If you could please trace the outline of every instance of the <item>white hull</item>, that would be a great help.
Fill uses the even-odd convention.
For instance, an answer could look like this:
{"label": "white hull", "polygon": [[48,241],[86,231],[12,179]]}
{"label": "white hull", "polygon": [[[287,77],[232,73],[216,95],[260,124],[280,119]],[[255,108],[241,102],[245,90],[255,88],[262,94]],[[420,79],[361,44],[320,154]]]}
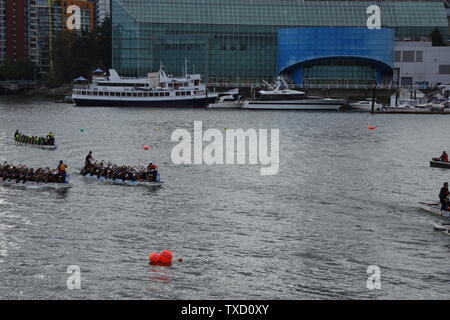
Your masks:
{"label": "white hull", "polygon": [[433,214],[440,217],[450,219],[450,212],[448,211],[446,211],[442,214],[440,210],[441,205],[439,204],[432,204],[420,203],[420,208],[423,210]]}
{"label": "white hull", "polygon": [[4,181],[0,178],[0,185],[8,187],[12,187],[16,188],[27,189],[41,190],[45,189],[62,190],[70,188],[73,186],[71,183],[45,183],[27,182],[23,183],[23,182],[16,183],[16,181],[14,180],[8,181]]}
{"label": "white hull", "polygon": [[[356,110],[370,112],[372,111],[372,104],[370,104],[353,103],[349,104],[351,110]],[[383,107],[381,104],[375,103],[374,108],[375,111],[379,110]]]}
{"label": "white hull", "polygon": [[243,104],[240,102],[221,102],[223,103],[210,104],[208,107],[208,108],[213,109],[238,109],[242,108]]}
{"label": "white hull", "polygon": [[428,212],[434,215],[442,218],[446,221],[445,223],[441,222],[433,222],[432,224],[435,231],[441,231],[445,234],[450,236],[450,213],[449,211],[445,211],[442,213],[440,209],[441,205],[439,204],[430,204],[420,202],[420,208],[427,212]]}
{"label": "white hull", "polygon": [[337,111],[342,107],[343,103],[329,102],[325,100],[320,101],[308,101],[306,98],[305,100],[293,101],[246,101],[243,106],[243,108],[248,109],[274,110],[320,110]]}
{"label": "white hull", "polygon": [[212,93],[207,95],[183,96],[151,97],[122,97],[102,96],[104,97],[88,95],[73,94],[72,98],[77,106],[89,106],[112,107],[206,107],[208,104],[213,103],[218,99],[218,94]]}
{"label": "white hull", "polygon": [[16,144],[22,146],[27,146],[41,149],[48,150],[56,150],[57,148],[57,146],[55,145],[40,145],[25,143],[23,143],[15,141]]}
{"label": "white hull", "polygon": [[107,179],[103,177],[97,178],[97,176],[87,175],[82,177],[89,179],[96,180],[101,183],[108,184],[118,185],[131,186],[142,186],[149,187],[153,188],[162,186],[163,182],[142,182],[138,181],[122,180],[113,180]]}

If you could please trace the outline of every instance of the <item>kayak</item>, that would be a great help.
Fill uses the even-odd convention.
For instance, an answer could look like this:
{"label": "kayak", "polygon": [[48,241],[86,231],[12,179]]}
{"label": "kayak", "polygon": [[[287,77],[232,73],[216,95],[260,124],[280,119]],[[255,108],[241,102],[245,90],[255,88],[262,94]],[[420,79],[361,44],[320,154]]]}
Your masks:
{"label": "kayak", "polygon": [[430,165],[431,167],[440,168],[446,168],[450,169],[450,162],[446,162],[440,161],[432,160],[430,161]]}
{"label": "kayak", "polygon": [[448,211],[441,212],[440,207],[441,209],[441,204],[437,203],[428,203],[420,202],[420,208],[423,210],[438,216],[442,218],[446,218],[446,219],[450,220],[450,212]]}
{"label": "kayak", "polygon": [[441,212],[440,207],[441,209],[441,204],[435,203],[426,203],[420,202],[420,208],[428,212],[440,217],[444,219],[445,222],[442,221],[432,222],[433,227],[435,231],[442,231],[445,235],[450,235],[450,213],[449,211],[445,211]]}
{"label": "kayak", "polygon": [[162,181],[160,182],[137,181],[126,180],[116,179],[107,179],[103,177],[98,178],[97,176],[93,175],[85,175],[84,178],[97,180],[99,182],[107,184],[119,185],[130,186],[138,186],[153,187],[151,188],[157,187],[161,187],[163,183]]}
{"label": "kayak", "polygon": [[42,149],[49,150],[53,150],[57,149],[57,145],[41,145],[26,143],[15,141],[16,144],[23,146],[28,146],[37,148]]}
{"label": "kayak", "polygon": [[446,223],[440,222],[433,222],[432,224],[434,228],[435,231],[449,231],[450,229],[450,222]]}
{"label": "kayak", "polygon": [[3,179],[0,179],[0,185],[7,186],[5,187],[10,187],[26,189],[31,189],[38,190],[45,189],[62,190],[70,188],[74,185],[68,181],[65,183],[44,183],[30,182],[28,181],[24,183],[21,180],[18,184],[16,180],[4,181],[3,180]]}

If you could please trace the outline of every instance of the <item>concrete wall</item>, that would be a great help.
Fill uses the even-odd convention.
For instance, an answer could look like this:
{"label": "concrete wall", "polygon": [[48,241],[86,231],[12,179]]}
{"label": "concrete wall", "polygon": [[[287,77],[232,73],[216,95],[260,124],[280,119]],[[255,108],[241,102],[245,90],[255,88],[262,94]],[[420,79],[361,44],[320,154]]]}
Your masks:
{"label": "concrete wall", "polygon": [[399,80],[400,85],[407,85],[410,80],[414,84],[420,81],[427,81],[430,85],[434,83],[450,83],[450,46],[442,47],[433,47],[430,42],[402,42],[400,41],[395,43],[394,66],[394,81]]}

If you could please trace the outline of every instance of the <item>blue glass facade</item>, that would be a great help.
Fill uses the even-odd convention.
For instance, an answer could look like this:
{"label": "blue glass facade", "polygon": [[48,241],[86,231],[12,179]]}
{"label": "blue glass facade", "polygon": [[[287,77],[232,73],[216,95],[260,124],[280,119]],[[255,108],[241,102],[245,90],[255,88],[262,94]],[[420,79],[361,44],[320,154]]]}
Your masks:
{"label": "blue glass facade", "polygon": [[343,83],[352,84],[389,82],[392,74],[394,45],[394,29],[384,29],[370,30],[366,28],[351,28],[339,27],[333,28],[321,27],[313,28],[298,28],[280,29],[278,33],[278,42],[277,69],[278,73],[288,76],[294,84],[317,83]]}

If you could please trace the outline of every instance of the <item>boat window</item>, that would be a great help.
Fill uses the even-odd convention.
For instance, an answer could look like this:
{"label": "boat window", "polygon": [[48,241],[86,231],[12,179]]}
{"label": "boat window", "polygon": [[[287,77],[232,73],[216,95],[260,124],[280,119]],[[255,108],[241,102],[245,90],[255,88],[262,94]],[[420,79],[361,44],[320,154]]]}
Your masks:
{"label": "boat window", "polygon": [[121,94],[120,92],[116,92],[115,94],[118,98],[119,96],[120,98]]}
{"label": "boat window", "polygon": [[195,80],[194,83],[195,86],[198,86],[200,84],[200,80]]}
{"label": "boat window", "polygon": [[94,96],[97,96],[98,94],[95,90],[93,93]]}
{"label": "boat window", "polygon": [[170,96],[170,93],[169,92],[165,92],[165,96]]}
{"label": "boat window", "polygon": [[180,92],[177,91],[176,94],[176,96],[180,96]]}
{"label": "boat window", "polygon": [[149,93],[148,92],[144,92],[143,95],[144,97],[148,97]]}
{"label": "boat window", "polygon": [[104,93],[100,91],[99,94],[99,96],[103,96],[104,94]]}
{"label": "boat window", "polygon": [[127,92],[126,95],[129,97],[131,97],[131,92]]}

